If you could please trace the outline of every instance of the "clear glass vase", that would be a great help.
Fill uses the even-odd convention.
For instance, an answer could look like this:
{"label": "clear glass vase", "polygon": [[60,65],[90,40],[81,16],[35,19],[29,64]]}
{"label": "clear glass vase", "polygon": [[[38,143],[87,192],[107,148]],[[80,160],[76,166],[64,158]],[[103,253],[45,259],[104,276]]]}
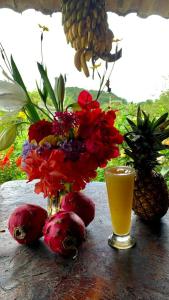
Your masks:
{"label": "clear glass vase", "polygon": [[59,211],[60,201],[60,195],[56,195],[58,196],[54,196],[48,197],[47,206],[47,208],[48,216],[52,216],[53,215]]}

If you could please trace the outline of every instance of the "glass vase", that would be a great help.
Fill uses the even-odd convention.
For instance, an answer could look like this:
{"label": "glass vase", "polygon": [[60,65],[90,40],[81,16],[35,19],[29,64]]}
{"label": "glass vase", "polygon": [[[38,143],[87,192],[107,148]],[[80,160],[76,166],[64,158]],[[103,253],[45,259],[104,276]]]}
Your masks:
{"label": "glass vase", "polygon": [[54,196],[48,197],[47,206],[47,208],[48,216],[52,216],[53,215],[59,211],[60,201],[60,195],[56,195],[58,196]]}

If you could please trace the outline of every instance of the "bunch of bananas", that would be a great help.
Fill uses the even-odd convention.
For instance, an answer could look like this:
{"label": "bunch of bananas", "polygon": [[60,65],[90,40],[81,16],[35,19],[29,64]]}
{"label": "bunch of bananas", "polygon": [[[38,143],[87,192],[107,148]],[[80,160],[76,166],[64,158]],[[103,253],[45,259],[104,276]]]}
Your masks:
{"label": "bunch of bananas", "polygon": [[113,32],[109,29],[107,19],[107,14],[105,8],[105,0],[61,0],[62,14],[62,22],[67,40],[76,51],[74,59],[75,66],[79,71],[83,71],[88,78],[89,74],[89,70],[87,64],[88,61],[92,60],[93,66],[99,57],[108,62],[115,61],[121,57],[121,50],[113,54],[109,53],[111,52],[114,36]]}

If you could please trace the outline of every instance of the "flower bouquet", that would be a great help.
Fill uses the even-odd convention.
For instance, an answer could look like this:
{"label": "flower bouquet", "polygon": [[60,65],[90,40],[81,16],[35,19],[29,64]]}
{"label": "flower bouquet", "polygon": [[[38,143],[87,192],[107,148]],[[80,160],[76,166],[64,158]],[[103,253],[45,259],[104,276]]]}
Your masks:
{"label": "flower bouquet", "polygon": [[[69,255],[73,251],[77,252],[77,247],[85,237],[85,227],[94,219],[94,203],[87,197],[80,192],[96,176],[98,167],[105,167],[109,160],[118,156],[119,152],[118,145],[122,143],[123,138],[115,126],[116,112],[111,109],[104,111],[100,106],[98,99],[93,99],[91,94],[85,90],[80,93],[76,102],[66,106],[65,84],[66,78],[61,75],[57,79],[53,88],[48,76],[47,70],[43,63],[38,63],[38,68],[41,78],[41,82],[37,87],[41,102],[37,103],[33,102],[13,58],[9,62],[2,47],[1,52],[7,67],[10,72],[8,75],[4,72],[9,81],[0,82],[0,108],[4,107],[4,113],[0,119],[4,126],[3,133],[0,137],[4,149],[8,147],[15,139],[18,126],[23,123],[16,118],[19,111],[24,112],[29,123],[28,133],[28,137],[23,146],[23,150],[20,159],[20,167],[27,175],[28,181],[36,180],[35,185],[35,193],[43,193],[44,197],[48,199],[48,214],[52,215],[44,225],[45,214],[39,207],[25,206],[15,210],[9,221],[9,229],[12,235],[18,242],[23,243],[31,242],[43,235],[46,243],[53,251],[65,255]],[[38,219],[41,225],[35,235],[36,223]],[[29,227],[31,223],[35,228]]]}
{"label": "flower bouquet", "polygon": [[64,111],[62,109],[54,113],[53,120],[49,121],[44,119],[36,122],[29,127],[28,134],[28,139],[23,146],[22,161],[22,168],[26,173],[29,181],[36,179],[40,180],[35,185],[35,192],[39,194],[42,192],[44,196],[49,198],[51,205],[53,200],[57,206],[59,203],[60,195],[71,192],[76,192],[84,189],[85,185],[89,182],[96,176],[97,167],[105,167],[108,161],[113,158],[118,156],[119,152],[118,148],[118,144],[122,143],[123,138],[114,126],[114,122],[116,116],[113,110],[104,111],[101,109],[98,101],[92,99],[92,96],[86,91],[82,91],[78,97],[77,103],[69,107]]}

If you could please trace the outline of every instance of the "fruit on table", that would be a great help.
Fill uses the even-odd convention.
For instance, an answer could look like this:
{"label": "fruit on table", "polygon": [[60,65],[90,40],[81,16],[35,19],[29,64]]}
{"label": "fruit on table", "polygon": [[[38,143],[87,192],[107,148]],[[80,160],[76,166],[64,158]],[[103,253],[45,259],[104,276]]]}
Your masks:
{"label": "fruit on table", "polygon": [[134,192],[133,207],[134,212],[144,220],[147,221],[154,221],[158,220],[165,215],[168,209],[169,205],[169,196],[166,182],[161,174],[157,173],[154,169],[158,164],[158,159],[161,155],[159,151],[162,150],[169,149],[168,145],[163,144],[163,142],[169,135],[169,119],[167,121],[168,113],[163,114],[162,116],[157,119],[150,120],[150,116],[140,109],[139,105],[137,113],[137,120],[135,124],[131,119],[127,119],[130,127],[124,137],[125,141],[127,145],[125,151],[125,152],[131,159],[133,166],[135,167],[136,173]]}
{"label": "fruit on table", "polygon": [[53,252],[58,253],[64,256],[69,256],[71,255],[75,257],[77,254],[77,249],[81,243],[85,240],[86,232],[84,223],[80,217],[76,214],[72,212],[59,211],[48,219],[45,224],[43,231],[44,237],[44,241]]}
{"label": "fruit on table", "polygon": [[82,193],[80,192],[70,192],[62,197],[61,204],[61,209],[67,211],[72,211],[76,213],[83,221],[86,227],[87,226],[88,226],[94,218],[95,216],[95,205],[93,201],[88,197]]}
{"label": "fruit on table", "polygon": [[76,51],[74,59],[74,63],[78,71],[83,70],[84,74],[89,78],[89,70],[87,64],[87,62],[91,60],[93,65],[95,65],[95,61],[100,58],[108,62],[113,62],[120,58],[122,54],[121,49],[113,54],[110,53],[112,48],[112,43],[115,42],[114,38],[114,34],[108,26],[107,15],[105,7],[105,0],[61,0],[62,18],[62,22],[67,41]]}
{"label": "fruit on table", "polygon": [[30,244],[34,242],[40,238],[43,234],[43,227],[47,218],[47,211],[41,207],[36,205],[28,204],[23,204],[16,208],[10,216],[9,219],[8,224],[8,228],[12,236],[18,243],[23,244]]}

